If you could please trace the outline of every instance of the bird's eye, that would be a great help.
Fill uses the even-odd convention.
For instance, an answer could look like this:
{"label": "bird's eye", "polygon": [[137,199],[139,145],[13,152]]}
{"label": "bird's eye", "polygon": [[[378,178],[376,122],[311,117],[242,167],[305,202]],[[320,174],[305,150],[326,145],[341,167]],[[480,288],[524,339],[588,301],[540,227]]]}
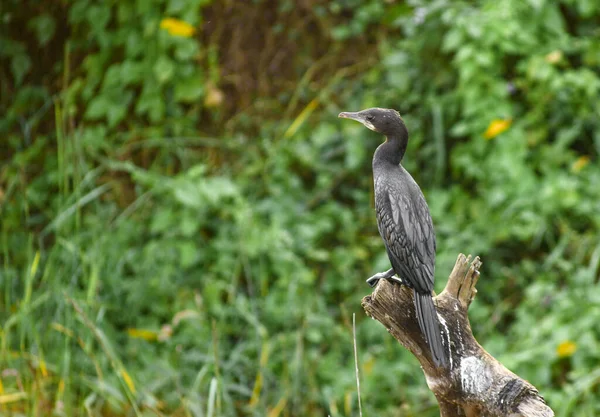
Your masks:
{"label": "bird's eye", "polygon": [[373,115],[368,115],[366,118],[366,120],[371,121],[375,118],[374,117]]}

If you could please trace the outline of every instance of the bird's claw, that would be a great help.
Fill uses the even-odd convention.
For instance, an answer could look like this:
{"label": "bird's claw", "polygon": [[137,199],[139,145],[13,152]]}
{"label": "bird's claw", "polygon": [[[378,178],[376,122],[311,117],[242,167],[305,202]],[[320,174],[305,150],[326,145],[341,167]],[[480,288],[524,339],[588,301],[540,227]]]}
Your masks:
{"label": "bird's claw", "polygon": [[371,277],[366,280],[366,281],[369,286],[373,288],[374,287],[375,287],[381,278],[374,276]]}
{"label": "bird's claw", "polygon": [[402,279],[396,276],[394,270],[390,269],[389,271],[377,273],[366,280],[369,286],[374,287],[377,285],[380,279],[386,279],[389,281],[397,283],[401,285],[403,284]]}
{"label": "bird's claw", "polygon": [[392,277],[387,278],[388,280],[396,283],[400,285],[404,285],[403,281],[400,277],[394,276],[390,276]]}

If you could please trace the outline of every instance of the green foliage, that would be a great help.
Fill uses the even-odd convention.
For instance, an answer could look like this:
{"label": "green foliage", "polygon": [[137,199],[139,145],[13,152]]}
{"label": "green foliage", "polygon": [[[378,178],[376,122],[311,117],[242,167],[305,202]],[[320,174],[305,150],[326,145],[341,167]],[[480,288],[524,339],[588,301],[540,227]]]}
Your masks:
{"label": "green foliage", "polygon": [[[590,0],[449,2],[309,1],[302,8],[289,1],[240,3],[234,11],[219,2],[197,0],[105,3],[78,0],[68,3],[46,2],[31,11],[10,0],[0,15],[7,28],[1,35],[0,245],[2,412],[11,414],[110,415],[357,415],[351,330],[352,314],[356,312],[364,415],[436,415],[437,409],[415,359],[361,312],[360,298],[369,292],[363,279],[389,267],[373,218],[370,158],[380,138],[357,125],[337,121],[337,112],[375,106],[395,107],[403,113],[412,137],[404,164],[422,186],[431,209],[438,238],[436,281],[440,291],[459,251],[481,255],[485,265],[470,316],[476,338],[512,370],[534,383],[559,415],[599,415],[600,347],[599,313],[600,149],[600,45],[597,26],[600,7]],[[484,133],[500,120],[507,129],[498,134]]]}

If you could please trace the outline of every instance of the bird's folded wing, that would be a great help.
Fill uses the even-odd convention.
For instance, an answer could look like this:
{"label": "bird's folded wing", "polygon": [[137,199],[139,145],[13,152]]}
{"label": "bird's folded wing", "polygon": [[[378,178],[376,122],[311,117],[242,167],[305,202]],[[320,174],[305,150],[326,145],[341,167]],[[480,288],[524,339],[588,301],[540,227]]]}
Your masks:
{"label": "bird's folded wing", "polygon": [[399,193],[393,193],[388,190],[378,197],[377,208],[377,214],[379,230],[382,237],[386,242],[389,256],[393,266],[397,273],[401,274],[402,279],[408,281],[409,285],[421,292],[433,290],[435,258],[435,237],[431,217],[424,198],[420,196],[411,199]]}

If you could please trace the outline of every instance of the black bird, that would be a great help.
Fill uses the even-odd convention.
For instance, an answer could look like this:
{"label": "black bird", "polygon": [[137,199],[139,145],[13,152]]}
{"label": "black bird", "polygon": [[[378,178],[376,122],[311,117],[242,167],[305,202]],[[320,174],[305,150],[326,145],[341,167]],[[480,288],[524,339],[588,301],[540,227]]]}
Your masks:
{"label": "black bird", "polygon": [[[378,147],[374,154],[372,166],[374,179],[376,214],[379,232],[385,244],[392,268],[385,272],[376,274],[366,281],[374,287],[380,279],[386,279],[404,284],[413,289],[417,320],[429,346],[435,366],[445,366],[447,362],[447,354],[442,344],[439,322],[432,297],[436,249],[436,241],[430,212],[421,190],[410,174],[400,164],[408,144],[408,131],[403,120],[398,112],[392,109],[372,108],[357,112],[341,112],[338,117],[359,121],[371,130],[385,135],[386,141]],[[401,278],[396,278],[395,273]]]}

